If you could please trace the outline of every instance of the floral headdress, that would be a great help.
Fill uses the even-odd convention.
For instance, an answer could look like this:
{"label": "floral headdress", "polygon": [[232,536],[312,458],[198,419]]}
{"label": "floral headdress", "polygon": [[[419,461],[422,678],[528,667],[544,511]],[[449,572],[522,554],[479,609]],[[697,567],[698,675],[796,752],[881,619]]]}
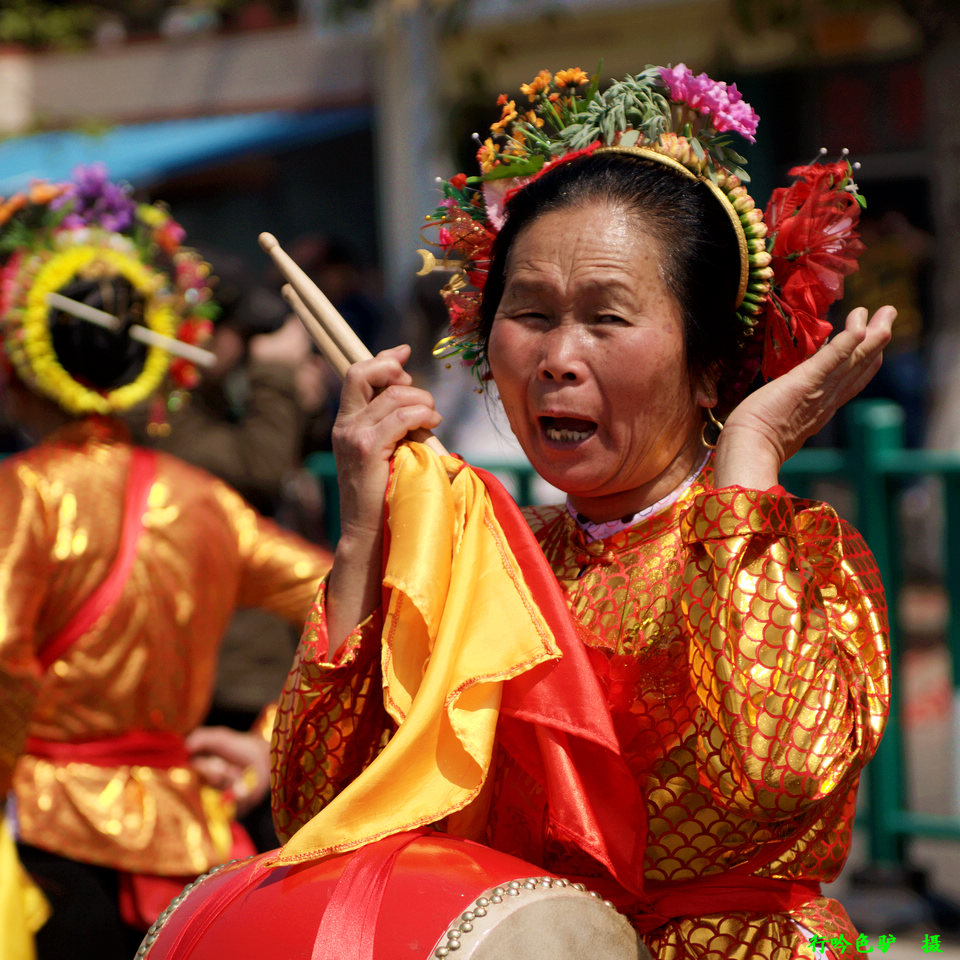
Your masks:
{"label": "floral headdress", "polygon": [[[129,409],[157,394],[151,416],[154,428],[164,429],[164,406],[174,407],[199,380],[195,363],[164,348],[173,339],[196,347],[210,338],[217,307],[212,299],[210,267],[195,250],[182,246],[184,230],[161,204],[135,203],[130,186],[109,181],[103,165],[77,168],[70,183],[35,182],[29,189],[0,202],[0,341],[3,353],[23,383],[73,415],[110,414]],[[111,280],[123,277],[143,301],[142,327],[147,344],[144,366],[133,381],[105,391],[78,381],[62,366],[55,351],[51,325],[57,315],[56,298],[74,280]]]}
{"label": "floral headdress", "polygon": [[441,261],[424,249],[422,274],[438,267],[454,271],[441,292],[451,317],[450,332],[433,351],[439,357],[459,355],[478,372],[483,359],[478,338],[479,306],[490,265],[492,244],[504,221],[506,203],[516,191],[560,163],[593,152],[630,154],[669,166],[679,174],[704,182],[727,212],[740,249],[741,271],[735,307],[740,324],[739,343],[744,359],[740,380],[750,382],[758,366],[769,380],[811,355],[826,340],[831,328],[824,318],[829,305],[843,294],[843,277],[854,271],[863,246],[855,233],[861,203],[847,158],[828,164],[816,162],[789,170],[794,185],[775,191],[764,215],[746,190],[745,159],[733,148],[733,132],[753,142],[759,118],[733,84],[714,81],[704,74],[695,75],[682,63],[673,68],[650,66],[599,91],[599,75],[592,78],[578,67],[552,73],[543,70],[512,99],[500,95],[501,116],[477,150],[480,175],[459,174],[441,183],[443,201],[425,220],[438,229],[437,244],[444,253]]}

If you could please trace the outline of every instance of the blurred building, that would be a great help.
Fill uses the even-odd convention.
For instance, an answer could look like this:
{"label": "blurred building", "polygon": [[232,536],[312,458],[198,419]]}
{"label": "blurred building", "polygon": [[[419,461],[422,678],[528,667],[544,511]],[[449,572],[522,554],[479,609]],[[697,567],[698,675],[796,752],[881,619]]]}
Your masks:
{"label": "blurred building", "polygon": [[[77,161],[104,160],[112,173],[167,199],[191,236],[261,261],[255,238],[264,229],[283,239],[312,231],[346,240],[383,274],[385,289],[400,310],[411,289],[422,216],[436,201],[435,176],[472,168],[472,131],[484,132],[496,113],[494,99],[542,69],[578,65],[611,77],[638,70],[647,63],[685,63],[737,84],[761,115],[761,145],[748,151],[756,199],[763,202],[793,164],[808,161],[822,144],[834,156],[845,146],[862,165],[857,178],[869,198],[868,217],[894,211],[938,239],[925,283],[920,283],[918,349],[934,328],[948,340],[960,325],[960,295],[952,296],[953,262],[960,257],[960,186],[943,162],[960,142],[960,119],[951,122],[948,57],[935,51],[959,32],[955,0],[502,0],[210,0],[137,0],[84,20],[79,49],[58,50],[54,43],[0,47],[0,130],[13,136],[0,145],[0,195],[34,177],[64,177]],[[19,0],[24,9],[88,10],[83,4]]]}

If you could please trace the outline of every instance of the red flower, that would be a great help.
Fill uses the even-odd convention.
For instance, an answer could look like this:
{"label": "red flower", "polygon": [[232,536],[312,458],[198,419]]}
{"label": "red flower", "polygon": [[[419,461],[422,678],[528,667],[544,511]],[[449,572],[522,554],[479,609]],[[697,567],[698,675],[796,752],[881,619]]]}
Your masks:
{"label": "red flower", "polygon": [[462,337],[472,335],[476,330],[479,317],[479,306],[480,296],[478,292],[462,290],[457,292],[452,292],[444,295],[444,301],[450,317],[450,334],[455,337]]}
{"label": "red flower", "polygon": [[183,227],[171,218],[163,223],[154,233],[154,238],[160,248],[170,256],[177,252],[185,236],[185,231]]}
{"label": "red flower", "polygon": [[849,165],[842,161],[834,164],[815,164],[794,168],[789,172],[798,179],[789,187],[775,190],[765,212],[774,275],[773,290],[767,307],[763,373],[768,380],[785,372],[814,353],[829,335],[832,328],[825,318],[829,307],[843,295],[843,278],[857,270],[857,259],[865,248],[855,231],[859,218],[860,208],[854,196],[844,188],[851,177]]}
{"label": "red flower", "polygon": [[178,357],[172,360],[170,366],[170,377],[174,384],[178,387],[186,389],[192,389],[196,387],[199,382],[199,375],[194,365],[183,358]]}
{"label": "red flower", "polygon": [[456,190],[461,190],[466,186],[467,178],[464,173],[458,173],[450,178],[449,182]]}
{"label": "red flower", "polygon": [[791,369],[812,355],[829,337],[832,327],[830,323],[802,309],[788,307],[780,297],[772,293],[767,311],[764,334],[765,339],[761,369],[764,378],[769,381]]}

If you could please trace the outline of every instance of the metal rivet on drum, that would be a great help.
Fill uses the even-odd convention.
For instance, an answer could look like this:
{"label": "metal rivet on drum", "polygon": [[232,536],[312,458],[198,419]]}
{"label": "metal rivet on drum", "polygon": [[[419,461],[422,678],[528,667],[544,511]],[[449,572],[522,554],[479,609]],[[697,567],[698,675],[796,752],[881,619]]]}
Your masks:
{"label": "metal rivet on drum", "polygon": [[473,930],[473,924],[468,921],[463,921],[459,926],[459,928],[462,932],[467,933]]}
{"label": "metal rivet on drum", "polygon": [[460,930],[456,929],[452,929],[447,932],[447,938],[450,940],[459,940],[461,934]]}
{"label": "metal rivet on drum", "polygon": [[565,878],[557,878],[554,882],[561,887],[565,888],[569,885],[569,881]]}
{"label": "metal rivet on drum", "polygon": [[553,880],[550,878],[544,878],[540,880],[540,886],[547,888],[553,888]]}
{"label": "metal rivet on drum", "polygon": [[475,915],[473,911],[467,910],[462,915],[461,919],[465,921],[471,921],[475,919]]}
{"label": "metal rivet on drum", "polygon": [[490,898],[491,903],[499,904],[503,901],[503,896],[495,895]]}
{"label": "metal rivet on drum", "polygon": [[486,908],[479,906],[475,909],[474,913],[476,917],[485,917],[487,913]]}
{"label": "metal rivet on drum", "polygon": [[571,884],[573,888],[582,892],[586,890],[585,884],[579,882]]}
{"label": "metal rivet on drum", "polygon": [[615,907],[614,903],[608,900],[604,900],[603,902],[604,906],[609,907],[607,908],[615,909]]}
{"label": "metal rivet on drum", "polygon": [[493,889],[493,896],[502,896],[505,892],[505,888],[499,886]]}
{"label": "metal rivet on drum", "polygon": [[476,902],[479,907],[484,907],[488,905],[490,901],[485,897],[479,897]]}
{"label": "metal rivet on drum", "polygon": [[517,880],[513,880],[508,883],[508,887],[513,889],[517,889],[521,886],[521,881]]}
{"label": "metal rivet on drum", "polygon": [[589,895],[594,898],[599,899],[601,898],[599,893],[596,891],[591,891],[593,890],[589,891]]}
{"label": "metal rivet on drum", "polygon": [[448,948],[451,952],[459,949],[461,945],[458,940],[452,940],[448,942]]}
{"label": "metal rivet on drum", "polygon": [[447,957],[450,951],[448,947],[444,946],[441,946],[435,949],[435,956],[439,958],[443,958]]}
{"label": "metal rivet on drum", "polygon": [[519,896],[519,889],[511,887],[506,891],[508,896]]}
{"label": "metal rivet on drum", "polygon": [[522,885],[524,889],[532,890],[536,888],[537,884],[534,882],[529,880]]}

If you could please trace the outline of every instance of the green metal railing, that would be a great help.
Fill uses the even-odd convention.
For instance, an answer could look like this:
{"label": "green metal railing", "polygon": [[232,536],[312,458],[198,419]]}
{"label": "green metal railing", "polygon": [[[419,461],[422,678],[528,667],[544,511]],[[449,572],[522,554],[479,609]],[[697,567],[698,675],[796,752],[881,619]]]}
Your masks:
{"label": "green metal railing", "polygon": [[[900,666],[902,658],[899,598],[904,579],[901,559],[898,499],[903,486],[921,477],[934,476],[941,480],[944,500],[943,581],[951,598],[946,633],[949,650],[955,703],[960,702],[960,604],[953,602],[954,593],[960,598],[960,452],[905,449],[903,445],[903,413],[898,406],[887,401],[862,401],[851,404],[844,413],[850,445],[844,449],[804,448],[782,468],[781,478],[790,491],[806,497],[818,482],[834,479],[849,487],[854,499],[854,522],[875,555],[888,598],[894,683],[890,718],[878,752],[865,771],[865,800],[857,824],[867,830],[871,862],[895,866],[907,863],[907,841],[917,836],[960,840],[960,816],[937,816],[908,809],[904,736],[901,713]],[[339,536],[339,499],[332,453],[316,453],[305,464],[323,482],[331,543]],[[526,463],[485,461],[476,465],[515,478],[518,503],[531,504],[535,475]]]}

